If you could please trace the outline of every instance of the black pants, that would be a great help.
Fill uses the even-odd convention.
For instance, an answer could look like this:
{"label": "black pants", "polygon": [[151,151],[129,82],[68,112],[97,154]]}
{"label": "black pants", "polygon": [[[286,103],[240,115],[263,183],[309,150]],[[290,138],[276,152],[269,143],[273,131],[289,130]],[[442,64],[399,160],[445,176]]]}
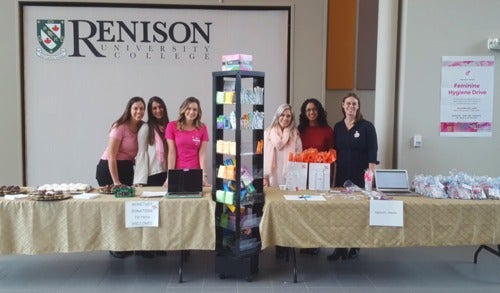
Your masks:
{"label": "black pants", "polygon": [[167,176],[168,173],[167,172],[164,172],[149,176],[148,177],[147,182],[147,186],[163,186],[164,182],[165,183]]}
{"label": "black pants", "polygon": [[[120,182],[126,185],[131,186],[133,185],[134,169],[134,162],[126,160],[117,160],[117,168]],[[114,184],[110,173],[108,164],[108,160],[103,160],[101,159],[98,164],[96,170],[96,178],[99,186],[111,185]]]}

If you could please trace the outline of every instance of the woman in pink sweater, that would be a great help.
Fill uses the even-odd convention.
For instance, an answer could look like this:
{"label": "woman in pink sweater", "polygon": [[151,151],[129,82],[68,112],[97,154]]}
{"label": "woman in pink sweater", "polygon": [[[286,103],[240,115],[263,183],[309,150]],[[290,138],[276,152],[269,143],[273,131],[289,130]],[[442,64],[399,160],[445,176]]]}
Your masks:
{"label": "woman in pink sweater", "polygon": [[289,104],[282,104],[277,108],[270,126],[264,131],[264,186],[277,186],[285,184],[288,159],[290,153],[297,153],[302,151],[302,142],[297,128],[295,123],[294,114],[292,108]]}

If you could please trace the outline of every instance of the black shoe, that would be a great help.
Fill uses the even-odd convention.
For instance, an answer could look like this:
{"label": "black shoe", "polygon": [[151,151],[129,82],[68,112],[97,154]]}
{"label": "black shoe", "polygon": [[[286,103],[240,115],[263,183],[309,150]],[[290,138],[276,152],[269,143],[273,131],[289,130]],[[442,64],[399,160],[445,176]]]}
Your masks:
{"label": "black shoe", "polygon": [[126,257],[131,254],[130,252],[126,251],[109,251],[110,255],[114,256],[113,257],[122,259]]}
{"label": "black shoe", "polygon": [[155,256],[154,252],[150,251],[135,251],[135,254],[138,255],[142,256],[144,258],[154,258]]}
{"label": "black shoe", "polygon": [[344,259],[343,260],[347,259],[348,255],[348,249],[346,248],[335,248],[332,254],[327,256],[327,260],[332,261],[336,261],[340,259]]}
{"label": "black shoe", "polygon": [[356,259],[359,255],[360,248],[351,248],[349,251],[348,255],[348,259]]}

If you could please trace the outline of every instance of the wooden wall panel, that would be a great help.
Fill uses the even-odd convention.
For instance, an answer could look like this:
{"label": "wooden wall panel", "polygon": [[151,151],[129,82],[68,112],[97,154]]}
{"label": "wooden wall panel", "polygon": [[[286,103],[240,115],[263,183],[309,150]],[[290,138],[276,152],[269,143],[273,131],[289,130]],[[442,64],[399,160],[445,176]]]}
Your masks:
{"label": "wooden wall panel", "polygon": [[327,81],[326,89],[341,90],[345,89],[349,90],[354,88],[355,53],[356,39],[356,28],[357,0],[329,0],[328,17],[328,34],[326,79]]}
{"label": "wooden wall panel", "polygon": [[378,21],[378,0],[359,0],[358,23],[357,55],[356,62],[356,88],[359,90],[375,90],[376,74],[377,37]]}

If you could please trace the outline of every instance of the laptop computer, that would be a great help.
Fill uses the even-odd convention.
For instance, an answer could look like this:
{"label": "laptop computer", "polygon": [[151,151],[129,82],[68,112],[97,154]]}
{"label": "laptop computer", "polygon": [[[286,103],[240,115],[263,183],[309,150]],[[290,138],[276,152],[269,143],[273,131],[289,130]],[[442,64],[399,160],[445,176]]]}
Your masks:
{"label": "laptop computer", "polygon": [[168,185],[167,192],[165,195],[166,198],[196,198],[202,196],[203,184],[203,173],[202,169],[168,169]]}
{"label": "laptop computer", "polygon": [[375,169],[375,182],[377,191],[389,194],[407,194],[411,193],[409,183],[407,170],[399,169]]}

